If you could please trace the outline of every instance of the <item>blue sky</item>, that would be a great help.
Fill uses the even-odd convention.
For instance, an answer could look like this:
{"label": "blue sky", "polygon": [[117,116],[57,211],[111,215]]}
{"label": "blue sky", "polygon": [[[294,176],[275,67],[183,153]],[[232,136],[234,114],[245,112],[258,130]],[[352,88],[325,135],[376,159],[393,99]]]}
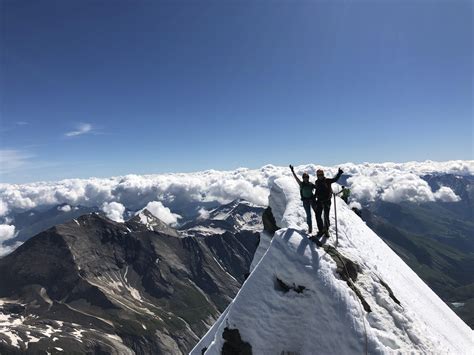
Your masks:
{"label": "blue sky", "polygon": [[0,144],[0,182],[19,182],[97,176],[102,177],[134,173],[184,172],[208,169],[225,169],[306,163],[330,165],[346,162],[371,162],[425,160],[473,159],[473,6],[471,1],[96,1],[1,1]]}

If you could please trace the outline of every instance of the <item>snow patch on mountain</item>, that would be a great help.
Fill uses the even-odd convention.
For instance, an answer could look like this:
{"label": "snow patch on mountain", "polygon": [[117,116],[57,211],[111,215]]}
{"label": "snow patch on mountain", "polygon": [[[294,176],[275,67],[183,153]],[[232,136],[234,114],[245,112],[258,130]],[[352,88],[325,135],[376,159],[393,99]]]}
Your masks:
{"label": "snow patch on mountain", "polygon": [[[305,220],[297,186],[293,179],[283,176],[272,183],[269,203],[277,223],[281,227],[272,238],[266,233],[261,233],[261,239],[265,244],[258,247],[252,266],[253,270],[236,297],[219,319],[193,350],[191,354],[200,354],[203,349],[206,354],[219,354],[224,347],[233,348],[230,339],[238,339],[239,346],[251,347],[253,353],[296,353],[300,354],[331,353],[345,354],[364,353],[376,354],[417,352],[434,353],[469,354],[474,348],[473,331],[354,213],[338,198],[337,205],[339,245],[336,250],[330,246],[335,243],[334,214],[334,203],[331,210],[332,236],[322,248],[307,239]],[[338,261],[344,258],[356,266],[356,275],[349,275],[347,262],[338,266]]]}

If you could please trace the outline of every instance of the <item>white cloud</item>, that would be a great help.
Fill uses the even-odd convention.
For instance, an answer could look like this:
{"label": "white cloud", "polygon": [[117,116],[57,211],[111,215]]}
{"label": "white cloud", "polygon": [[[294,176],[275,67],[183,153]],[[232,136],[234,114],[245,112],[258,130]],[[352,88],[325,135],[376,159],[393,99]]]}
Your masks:
{"label": "white cloud", "polygon": [[109,203],[107,202],[104,203],[101,208],[103,212],[105,212],[106,216],[110,219],[117,222],[123,222],[123,214],[125,211],[125,207],[120,203],[114,201]]}
{"label": "white cloud", "polygon": [[448,187],[442,186],[438,191],[434,193],[434,197],[438,200],[439,200],[443,202],[457,202],[461,200],[461,198],[455,194],[455,193],[452,189]]}
{"label": "white cloud", "polygon": [[21,242],[17,242],[12,245],[4,245],[0,244],[0,258],[4,256],[5,256],[13,251],[21,245],[24,244]]}
{"label": "white cloud", "polygon": [[350,177],[347,181],[351,189],[351,194],[352,198],[359,200],[366,201],[374,201],[378,194],[378,188],[376,182],[372,180],[369,176],[358,175],[356,176]]}
{"label": "white cloud", "polygon": [[390,202],[397,203],[403,201],[408,201],[417,203],[426,202],[431,202],[436,200],[447,201],[459,201],[459,197],[449,188],[443,188],[436,193],[432,191],[428,183],[415,173],[410,171],[404,171],[400,169],[381,169],[379,170],[370,170],[361,172],[349,178],[348,182],[351,188],[351,194],[354,199],[363,202],[367,202],[379,199]]}
{"label": "white cloud", "polygon": [[177,221],[181,216],[177,214],[171,212],[169,208],[164,206],[160,201],[151,201],[144,207],[156,217],[167,224],[172,225],[176,225]]}
{"label": "white cloud", "polygon": [[58,210],[65,212],[70,212],[72,209],[70,205],[67,204],[59,207],[58,206]]}
{"label": "white cloud", "polygon": [[65,133],[65,136],[70,137],[82,135],[88,133],[92,131],[92,125],[88,123],[80,123],[76,128],[76,130]]}
{"label": "white cloud", "polygon": [[[125,208],[137,211],[153,201],[160,201],[164,206],[172,209],[194,203],[214,201],[226,203],[238,198],[243,198],[257,205],[265,206],[268,202],[269,186],[274,179],[284,176],[291,176],[290,168],[268,165],[258,169],[239,169],[232,171],[207,171],[183,174],[139,175],[131,175],[101,179],[96,178],[86,179],[69,179],[56,182],[43,182],[24,184],[0,184],[0,216],[5,216],[12,211],[33,209],[38,207],[65,204],[73,206],[102,206],[106,203],[116,202]],[[456,200],[455,195],[443,188],[434,193],[421,176],[430,173],[452,173],[460,175],[474,175],[474,161],[452,161],[441,163],[432,162],[399,164],[392,163],[376,164],[355,164],[349,163],[340,165],[345,172],[352,175],[348,180],[347,186],[351,188],[351,197],[361,203],[378,199],[393,201],[409,200],[414,201]],[[306,165],[294,168],[298,175],[307,170],[313,181],[317,168],[323,168],[328,176],[336,175],[338,167],[323,167],[315,165]]]}
{"label": "white cloud", "polygon": [[0,224],[0,243],[2,243],[9,239],[13,238],[15,235],[15,227],[14,225]]}
{"label": "white cloud", "polygon": [[383,191],[381,194],[381,199],[385,201],[396,203],[401,201],[420,202],[434,201],[435,199],[432,191],[427,182],[413,174],[410,173],[406,174],[398,174],[384,179],[382,187]]}
{"label": "white cloud", "polygon": [[205,220],[209,218],[210,214],[211,213],[207,210],[203,208],[200,208],[198,211],[198,219],[201,220]]}
{"label": "white cloud", "polygon": [[8,214],[9,210],[7,205],[4,201],[0,199],[0,217],[4,216],[4,215]]}

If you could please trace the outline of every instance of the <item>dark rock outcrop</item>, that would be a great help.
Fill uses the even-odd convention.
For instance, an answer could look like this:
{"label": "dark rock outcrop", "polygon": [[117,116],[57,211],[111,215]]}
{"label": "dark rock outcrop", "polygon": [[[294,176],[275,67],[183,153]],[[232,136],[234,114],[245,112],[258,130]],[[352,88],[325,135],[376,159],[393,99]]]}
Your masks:
{"label": "dark rock outcrop", "polygon": [[277,276],[275,279],[275,288],[277,291],[281,291],[285,293],[289,292],[291,290],[297,293],[302,293],[306,288],[305,286],[292,284],[294,285],[289,285],[279,278]]}
{"label": "dark rock outcrop", "polygon": [[264,230],[268,232],[269,234],[273,236],[273,235],[276,231],[280,229],[281,228],[277,226],[276,221],[272,213],[271,207],[269,206],[268,206],[263,213],[262,217],[262,221],[264,226]]}
{"label": "dark rock outcrop", "polygon": [[231,329],[226,327],[223,332],[223,338],[225,341],[222,348],[222,355],[252,355],[252,348],[250,344],[242,340],[238,329]]}
{"label": "dark rock outcrop", "polygon": [[340,253],[337,249],[330,245],[324,245],[323,248],[331,257],[336,263],[337,267],[336,271],[339,276],[346,282],[348,286],[352,289],[359,299],[365,311],[369,313],[372,311],[370,306],[367,302],[358,288],[355,284],[357,276],[360,271],[359,266],[354,262]]}

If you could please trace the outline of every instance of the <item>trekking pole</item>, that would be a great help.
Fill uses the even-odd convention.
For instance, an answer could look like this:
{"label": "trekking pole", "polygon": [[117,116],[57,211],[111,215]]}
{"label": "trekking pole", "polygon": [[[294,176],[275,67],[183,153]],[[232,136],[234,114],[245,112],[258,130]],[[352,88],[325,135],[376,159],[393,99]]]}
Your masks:
{"label": "trekking pole", "polygon": [[337,217],[336,194],[333,193],[334,199],[334,205],[335,221],[336,238],[335,248],[336,247],[337,249],[338,243],[338,232]]}

